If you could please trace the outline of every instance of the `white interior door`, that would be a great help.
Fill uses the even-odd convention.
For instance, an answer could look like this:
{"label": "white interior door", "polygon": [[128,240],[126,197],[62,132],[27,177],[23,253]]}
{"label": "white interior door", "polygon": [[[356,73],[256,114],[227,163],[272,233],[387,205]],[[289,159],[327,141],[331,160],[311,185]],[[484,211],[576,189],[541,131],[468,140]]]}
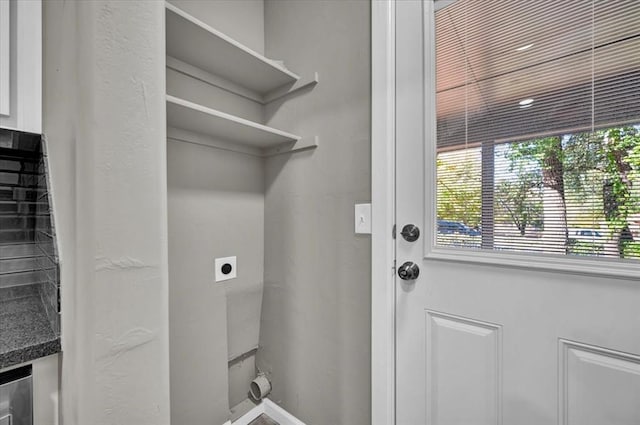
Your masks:
{"label": "white interior door", "polygon": [[[420,1],[397,1],[396,6],[396,211],[397,228],[396,249],[398,270],[404,262],[414,262],[420,269],[419,277],[414,280],[396,279],[396,425],[486,425],[491,424],[640,425],[640,267],[636,260],[617,261],[601,258],[540,255],[438,246],[435,176],[435,98],[432,87],[435,78],[434,1]],[[421,231],[418,241],[410,242],[399,234],[406,224],[416,225]]]}

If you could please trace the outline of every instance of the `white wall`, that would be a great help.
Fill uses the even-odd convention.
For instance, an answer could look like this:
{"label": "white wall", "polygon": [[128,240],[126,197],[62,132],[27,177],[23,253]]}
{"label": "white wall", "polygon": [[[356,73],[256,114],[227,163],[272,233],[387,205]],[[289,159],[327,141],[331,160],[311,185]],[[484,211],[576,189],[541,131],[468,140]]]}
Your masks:
{"label": "white wall", "polygon": [[259,122],[262,120],[262,105],[255,102],[201,81],[167,67],[167,93],[174,96],[211,108],[221,110],[227,113],[241,117],[252,121]]}
{"label": "white wall", "polygon": [[163,2],[127,2],[100,0],[89,2],[44,2],[44,133],[48,143],[57,230],[61,251],[62,323],[63,362],[62,367],[62,418],[65,425],[132,423],[139,425],[169,424],[169,378],[166,195],[166,161],[164,79]]}
{"label": "white wall", "polygon": [[172,0],[169,2],[207,24],[222,32],[259,53],[264,54],[264,0],[217,0],[213,1],[191,0]]}
{"label": "white wall", "polygon": [[[228,368],[227,361],[257,348],[258,344],[263,285],[264,239],[264,163],[261,158],[193,144],[170,140],[168,146],[169,245],[170,297],[171,387],[172,419],[173,423],[222,423],[229,418],[229,409],[246,398],[250,382],[255,376],[255,360],[253,356]],[[259,52],[264,52],[263,0],[201,2],[203,1],[173,0],[176,6]],[[257,122],[262,120],[262,105],[167,68],[167,92],[175,96]],[[214,283],[214,258],[237,255],[238,278],[221,283]]]}
{"label": "white wall", "polygon": [[272,399],[308,424],[370,425],[370,238],[366,235],[354,235],[354,204],[370,200],[370,5],[367,1],[302,1],[266,0],[265,5],[266,56],[283,58],[289,68],[303,74],[319,71],[320,82],[313,90],[273,105],[267,110],[270,125],[304,136],[318,135],[321,143],[316,150],[271,158],[266,163],[265,234],[265,284],[258,367],[270,373],[273,383]]}
{"label": "white wall", "polygon": [[[227,360],[235,352],[244,353],[257,345],[262,290],[264,229],[263,224],[264,204],[262,159],[251,156],[182,142],[169,141],[168,152],[170,310],[172,423],[221,424],[228,419],[230,405]],[[221,283],[214,283],[214,258],[237,255],[237,268],[238,278]],[[248,392],[249,381],[236,383],[244,386]]]}
{"label": "white wall", "polygon": [[[169,200],[171,231],[171,281],[185,286],[172,287],[182,298],[172,298],[172,322],[182,311],[184,323],[193,330],[171,329],[182,341],[171,346],[194,356],[201,350],[212,354],[195,359],[211,366],[202,370],[189,356],[181,364],[213,381],[203,387],[182,382],[184,393],[199,396],[209,411],[207,424],[225,418],[226,366],[221,359],[245,344],[243,329],[259,315],[263,248],[268,282],[265,290],[261,361],[274,380],[273,399],[309,423],[369,424],[369,238],[353,235],[353,203],[369,200],[369,4],[365,2],[266,2],[267,57],[283,58],[295,72],[319,71],[323,82],[312,92],[272,106],[265,114],[272,124],[296,133],[322,137],[319,150],[268,159],[265,176],[260,159],[205,147],[169,142]],[[165,146],[163,2],[45,2],[45,132],[49,145],[56,218],[62,251],[63,349],[62,413],[65,425],[128,423],[161,425],[169,423],[169,374],[167,260]],[[211,283],[213,256],[238,254],[239,278],[222,286]],[[260,215],[266,190],[265,219]],[[258,51],[259,47],[248,38],[243,41]]]}

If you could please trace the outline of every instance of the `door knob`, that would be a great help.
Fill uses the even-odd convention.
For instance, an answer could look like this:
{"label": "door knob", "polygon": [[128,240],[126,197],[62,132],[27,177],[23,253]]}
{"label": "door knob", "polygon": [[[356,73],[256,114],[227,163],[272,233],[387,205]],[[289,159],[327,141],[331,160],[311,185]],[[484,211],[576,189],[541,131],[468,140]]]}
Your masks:
{"label": "door knob", "polygon": [[419,266],[412,262],[404,262],[398,269],[398,274],[401,279],[406,280],[416,280],[419,275]]}
{"label": "door knob", "polygon": [[401,234],[405,240],[409,242],[413,242],[417,240],[420,236],[420,232],[418,227],[412,224],[406,224],[402,229]]}

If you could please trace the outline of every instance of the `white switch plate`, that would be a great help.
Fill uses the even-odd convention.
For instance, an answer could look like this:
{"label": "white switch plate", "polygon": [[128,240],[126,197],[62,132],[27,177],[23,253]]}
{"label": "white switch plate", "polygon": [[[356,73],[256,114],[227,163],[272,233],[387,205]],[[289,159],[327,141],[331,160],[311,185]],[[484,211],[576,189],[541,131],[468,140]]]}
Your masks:
{"label": "white switch plate", "polygon": [[371,203],[365,204],[355,204],[355,233],[360,234],[371,234]]}
{"label": "white switch plate", "polygon": [[[237,277],[237,265],[236,256],[231,256],[233,257],[215,258],[215,281],[217,282],[229,280]],[[227,264],[231,266],[231,269],[226,275],[223,271],[223,266]]]}

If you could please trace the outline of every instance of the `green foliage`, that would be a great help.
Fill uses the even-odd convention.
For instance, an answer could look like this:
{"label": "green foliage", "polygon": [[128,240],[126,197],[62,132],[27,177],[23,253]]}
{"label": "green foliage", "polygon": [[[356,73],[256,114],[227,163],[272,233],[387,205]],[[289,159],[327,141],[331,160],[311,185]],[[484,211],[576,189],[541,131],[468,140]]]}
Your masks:
{"label": "green foliage", "polygon": [[538,227],[542,226],[543,216],[543,212],[542,201],[538,183],[533,179],[526,175],[518,175],[517,181],[503,181],[499,183],[495,193],[496,205],[495,213],[496,219],[508,222],[512,222],[518,229],[521,235],[525,235],[527,227],[532,226]]}
{"label": "green foliage", "polygon": [[[561,137],[548,137],[512,144],[505,155],[510,161],[510,172],[517,172],[518,178],[521,182],[520,187],[528,187],[549,188],[557,192],[561,200],[561,214],[565,237],[565,248],[569,246],[568,234],[564,176],[565,174],[564,164],[566,157]],[[542,202],[536,202],[533,191],[522,192],[525,197],[521,202],[522,205],[539,205],[542,211]],[[524,235],[524,229],[518,224],[527,219],[528,210],[524,209],[520,214],[514,217],[513,221],[520,230],[521,234]],[[522,173],[523,168],[527,171]],[[539,215],[543,215],[541,211]]]}
{"label": "green foliage", "polygon": [[579,196],[583,192],[592,188],[593,179],[593,175],[590,171],[597,169],[599,160],[595,152],[598,145],[593,133],[577,133],[564,138],[563,144],[564,160],[564,179],[567,190],[573,192]]}
{"label": "green foliage", "polygon": [[640,259],[640,242],[629,242],[625,245],[624,249],[624,253],[623,251],[624,258],[633,258]]}
{"label": "green foliage", "polygon": [[461,222],[471,227],[479,226],[481,222],[481,166],[479,149],[468,149],[468,150],[442,154],[438,155],[437,164],[437,218]]}
{"label": "green foliage", "polygon": [[615,232],[620,232],[628,226],[628,220],[630,215],[640,212],[640,199],[633,189],[633,181],[637,179],[640,168],[640,136],[634,127],[623,127],[621,128],[613,128],[595,133],[600,141],[596,154],[601,162],[601,168],[604,175],[604,183],[603,187],[604,197],[604,211],[607,222],[611,230]]}
{"label": "green foliage", "polygon": [[[515,143],[510,148],[507,154],[512,172],[516,172],[521,180],[527,180],[529,186],[540,185],[557,191],[562,198],[564,223],[568,231],[567,208],[567,194],[571,193],[570,200],[575,203],[581,200],[594,200],[593,190],[596,183],[601,185],[602,196],[596,197],[602,201],[601,210],[590,209],[591,220],[587,217],[582,217],[581,221],[597,222],[603,214],[611,231],[618,236],[621,257],[630,241],[621,239],[623,231],[630,235],[628,229],[630,216],[640,212],[640,197],[637,190],[633,190],[633,184],[640,176],[640,136],[636,128],[627,126],[586,133],[578,133],[563,137],[550,137]],[[536,164],[524,175],[519,172],[523,163]],[[582,244],[571,246],[569,251],[590,251]],[[525,218],[526,211],[520,213],[512,219],[516,225]],[[512,185],[510,197],[517,196],[519,188]]]}
{"label": "green foliage", "polygon": [[[609,238],[617,238],[620,257],[640,258],[640,242],[634,241],[629,223],[640,211],[640,130],[633,126],[622,126],[602,130],[535,139],[496,147],[496,154],[501,151],[508,164],[508,172],[496,174],[494,215],[496,222],[511,223],[517,227],[523,237],[528,228],[543,226],[544,209],[543,190],[557,191],[562,203],[554,213],[558,219],[554,226],[564,226],[566,253],[580,255],[603,255],[602,245],[569,239],[569,218],[573,226],[589,228],[605,220],[609,228]],[[481,161],[480,148],[438,154],[437,173],[438,218],[462,222],[473,228],[481,223],[482,198]]]}
{"label": "green foliage", "polygon": [[591,256],[598,255],[602,255],[604,250],[604,246],[602,244],[589,242],[575,241],[569,245],[569,253],[575,255],[586,255]]}
{"label": "green foliage", "polygon": [[531,178],[535,184],[545,186],[554,189],[564,196],[564,163],[565,155],[560,137],[548,137],[513,144],[507,154],[507,157],[511,162],[510,170],[521,168],[523,163],[532,163],[536,166],[527,172],[527,177]]}
{"label": "green foliage", "polygon": [[584,190],[589,170],[595,169],[598,163],[598,159],[594,152],[597,145],[594,141],[591,133],[579,133],[565,137],[557,136],[531,140],[512,144],[506,156],[510,161],[510,171],[519,171],[523,163],[530,164],[526,177],[539,184],[561,192],[568,190],[579,192]]}

